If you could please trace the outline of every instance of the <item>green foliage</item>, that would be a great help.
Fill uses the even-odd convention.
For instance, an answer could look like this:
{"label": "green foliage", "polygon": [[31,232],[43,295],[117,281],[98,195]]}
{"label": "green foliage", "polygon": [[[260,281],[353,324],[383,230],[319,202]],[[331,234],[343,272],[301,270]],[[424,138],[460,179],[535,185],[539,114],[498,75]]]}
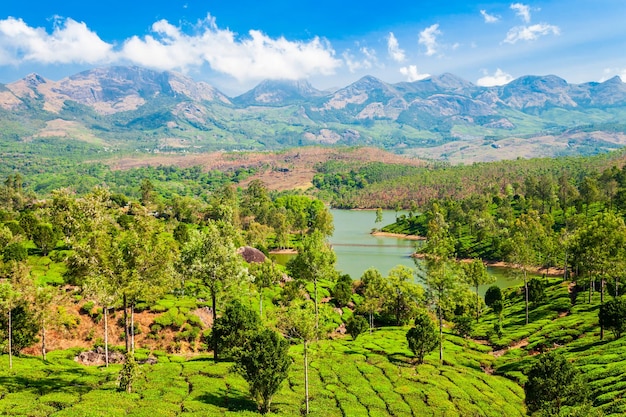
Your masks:
{"label": "green foliage", "polygon": [[423,364],[425,355],[435,349],[439,343],[439,338],[435,324],[426,312],[422,311],[415,317],[414,325],[406,334],[406,339],[410,349],[415,357],[416,357],[419,364]]}
{"label": "green foliage", "polygon": [[261,321],[257,312],[248,307],[241,304],[238,300],[234,300],[226,306],[222,315],[215,320],[212,330],[212,335],[218,342],[223,352],[230,358],[236,358],[243,352],[249,350],[252,337],[257,333],[261,326]]}
{"label": "green foliage", "polygon": [[524,386],[526,397],[525,401],[529,412],[541,411],[554,415],[558,415],[563,405],[574,405],[582,403],[587,399],[589,392],[578,370],[560,354],[555,352],[550,352],[539,357],[529,371],[527,375],[528,379]]}
{"label": "green foliage", "polygon": [[363,316],[353,315],[346,323],[346,330],[348,334],[350,334],[353,340],[356,340],[359,335],[363,333],[367,330],[369,326],[367,321]]}
{"label": "green foliage", "polygon": [[347,274],[343,274],[339,276],[339,277],[333,289],[332,294],[334,299],[338,306],[342,307],[347,305],[350,301],[353,293],[353,282],[351,277]]}
{"label": "green foliage", "polygon": [[[19,301],[11,309],[12,344],[11,348],[12,354],[17,355],[24,348],[30,346],[38,340],[37,337],[39,330],[39,325],[32,311],[27,302],[23,301]],[[4,313],[1,321],[0,319],[0,330],[1,338],[4,342],[8,340],[8,316]],[[4,350],[8,350],[8,342],[4,346]]]}
{"label": "green foliage", "polygon": [[493,308],[494,303],[498,301],[503,301],[502,292],[499,286],[495,285],[493,285],[488,288],[485,294],[485,304],[489,307]]}
{"label": "green foliage", "polygon": [[132,353],[127,353],[125,362],[119,374],[118,379],[118,391],[130,393],[132,392],[134,383],[137,377],[138,371],[138,366]]}
{"label": "green foliage", "polygon": [[626,330],[626,300],[622,297],[618,297],[610,300],[601,305],[598,314],[600,325],[607,329],[611,330],[616,338],[620,338]]}
{"label": "green foliage", "polygon": [[279,334],[269,329],[266,329],[252,336],[248,347],[239,354],[236,363],[236,369],[248,382],[251,396],[255,399],[262,414],[270,412],[271,402],[274,395],[278,390],[283,381],[287,378],[292,359],[288,355],[289,344]]}
{"label": "green foliage", "polygon": [[474,321],[471,316],[463,315],[458,316],[453,317],[454,329],[456,334],[462,337],[467,337],[471,334]]}
{"label": "green foliage", "polygon": [[546,297],[545,292],[545,285],[542,279],[536,278],[532,278],[528,283],[528,293],[529,291],[528,297],[530,302],[534,303],[539,304],[545,301]]}

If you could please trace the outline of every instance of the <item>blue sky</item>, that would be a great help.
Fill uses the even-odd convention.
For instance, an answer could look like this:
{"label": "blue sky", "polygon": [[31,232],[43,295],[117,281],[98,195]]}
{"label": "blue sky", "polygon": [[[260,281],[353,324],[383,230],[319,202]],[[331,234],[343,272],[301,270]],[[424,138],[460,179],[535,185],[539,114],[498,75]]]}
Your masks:
{"label": "blue sky", "polygon": [[264,79],[307,79],[318,88],[342,87],[365,75],[373,75],[387,82],[414,81],[428,76],[449,72],[481,85],[500,85],[522,75],[558,75],[573,83],[605,80],[617,74],[626,82],[626,2],[622,0],[531,1],[527,2],[398,0],[387,2],[363,0],[271,1],[229,0],[76,1],[10,0],[0,8],[0,82],[9,83],[33,71],[55,80],[92,67],[114,65],[138,65],[160,70],[173,70],[210,83],[227,94],[240,94]]}

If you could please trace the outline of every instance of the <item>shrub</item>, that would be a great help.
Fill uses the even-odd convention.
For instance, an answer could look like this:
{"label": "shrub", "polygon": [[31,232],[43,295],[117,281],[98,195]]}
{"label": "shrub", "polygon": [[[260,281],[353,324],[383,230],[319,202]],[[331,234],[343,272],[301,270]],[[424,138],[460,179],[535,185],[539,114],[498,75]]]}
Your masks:
{"label": "shrub", "polygon": [[492,285],[494,286],[489,287],[486,292],[485,295],[485,303],[488,307],[492,307],[495,301],[503,301],[503,297],[501,289],[496,285]]}
{"label": "shrub", "polygon": [[354,315],[346,322],[346,330],[355,341],[359,335],[363,333],[367,330],[369,326],[367,320],[361,316]]}

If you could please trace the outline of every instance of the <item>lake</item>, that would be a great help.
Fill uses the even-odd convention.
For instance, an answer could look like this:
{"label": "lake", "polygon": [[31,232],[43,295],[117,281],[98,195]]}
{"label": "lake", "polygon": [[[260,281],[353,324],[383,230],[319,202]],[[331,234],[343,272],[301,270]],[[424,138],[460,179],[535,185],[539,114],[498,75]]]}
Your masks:
{"label": "lake", "polygon": [[[416,241],[391,237],[378,237],[370,234],[373,228],[380,228],[395,221],[396,212],[392,210],[383,210],[383,223],[375,224],[376,213],[372,210],[345,210],[331,209],[335,228],[334,234],[329,240],[337,256],[336,269],[343,273],[348,274],[354,279],[360,279],[364,271],[371,267],[378,269],[385,276],[395,266],[403,264],[415,270],[414,259],[410,256],[415,250]],[[496,284],[502,288],[508,287],[519,284],[521,280],[511,277],[510,269],[488,267],[488,272],[496,277]],[[276,257],[278,262],[286,262],[287,256]],[[489,286],[481,286],[478,291],[483,294]],[[398,215],[407,214],[399,211]]]}

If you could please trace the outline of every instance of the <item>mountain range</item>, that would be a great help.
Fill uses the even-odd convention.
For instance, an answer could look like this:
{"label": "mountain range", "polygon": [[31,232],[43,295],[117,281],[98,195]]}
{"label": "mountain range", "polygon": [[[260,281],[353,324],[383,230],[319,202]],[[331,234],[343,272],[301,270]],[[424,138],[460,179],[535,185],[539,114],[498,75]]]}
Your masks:
{"label": "mountain range", "polygon": [[601,152],[626,145],[626,84],[618,77],[599,83],[570,84],[556,76],[523,76],[499,87],[481,87],[448,73],[413,82],[390,84],[369,75],[335,91],[319,91],[305,81],[264,81],[250,91],[236,97],[229,97],[210,85],[173,72],[160,72],[138,67],[109,67],[90,70],[54,82],[33,73],[18,81],[0,86],[0,141],[4,149],[18,150],[20,143],[41,143],[64,146],[73,142],[93,151],[198,152],[224,149],[229,150],[276,149],[309,144],[372,145],[413,155],[458,160],[471,159],[471,155],[488,155],[473,160]]}

